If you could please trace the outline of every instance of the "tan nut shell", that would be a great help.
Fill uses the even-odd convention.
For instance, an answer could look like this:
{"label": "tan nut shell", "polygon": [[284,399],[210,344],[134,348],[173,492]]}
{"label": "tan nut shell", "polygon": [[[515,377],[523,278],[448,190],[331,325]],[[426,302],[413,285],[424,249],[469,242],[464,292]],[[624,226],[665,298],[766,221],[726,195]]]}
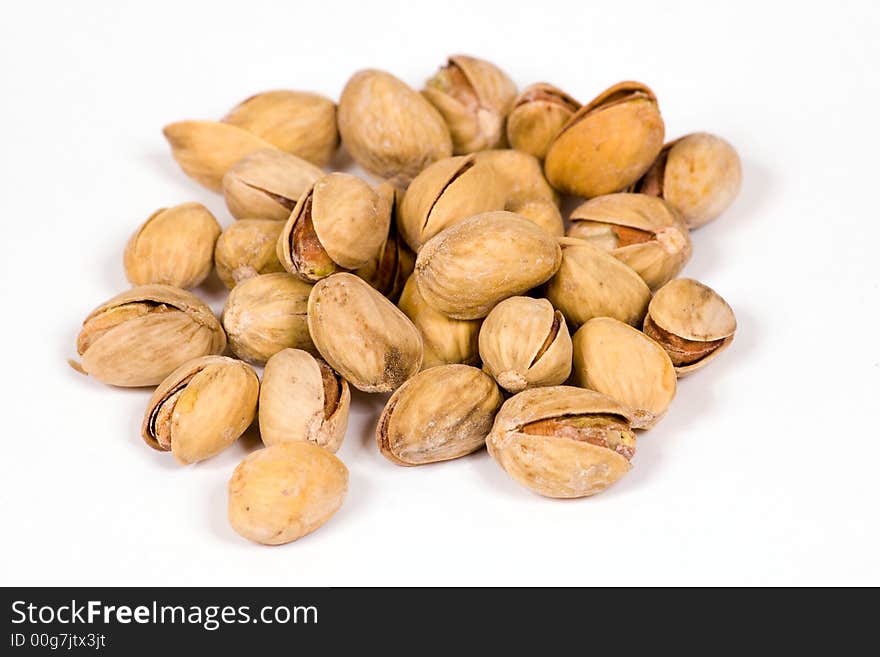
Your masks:
{"label": "tan nut shell", "polygon": [[221,234],[217,241],[214,252],[214,260],[218,276],[227,288],[232,289],[237,284],[249,278],[263,274],[283,272],[284,270],[276,255],[276,244],[284,224],[278,221],[262,219],[243,219],[235,222]]}
{"label": "tan nut shell", "polygon": [[539,160],[531,155],[520,151],[508,149],[483,151],[474,154],[476,163],[490,163],[494,168],[497,176],[506,190],[506,198],[505,209],[511,210],[516,204],[536,200],[544,200],[558,205],[559,199],[557,192],[553,189],[545,177]]}
{"label": "tan nut shell", "polygon": [[553,236],[526,219],[505,210],[481,214],[449,227],[427,242],[418,254],[414,273],[420,294],[431,307],[455,319],[474,319],[485,317],[494,306],[503,299],[521,294],[543,283],[557,271],[561,261],[561,252]]}
{"label": "tan nut shell", "polygon": [[536,83],[528,87],[517,97],[507,119],[507,137],[511,147],[540,159],[545,157],[553,140],[568,120],[580,107],[580,103],[561,90],[547,83]]}
{"label": "tan nut shell", "polygon": [[348,470],[338,458],[328,451],[309,442],[291,442],[274,445],[251,453],[236,467],[228,486],[228,515],[231,526],[240,535],[254,542],[270,545],[289,543],[310,533],[325,523],[341,506],[348,491]]}
{"label": "tan nut shell", "polygon": [[422,372],[405,382],[389,399],[379,419],[376,432],[377,443],[382,454],[397,465],[419,465],[455,459],[482,448],[503,399],[494,381],[479,369],[465,365],[452,364],[432,368]]}
{"label": "tan nut shell", "polygon": [[214,246],[221,230],[214,216],[200,203],[185,203],[171,208],[163,208],[155,212],[138,229],[130,239],[124,253],[124,266],[127,278],[134,285],[157,283],[183,288],[192,288],[204,281],[212,270]]}
{"label": "tan nut shell", "polygon": [[367,392],[390,392],[419,371],[423,354],[422,340],[418,330],[397,307],[357,276],[346,273],[338,273],[319,281],[314,287],[308,301],[308,327],[315,345],[326,362],[358,389]]}
{"label": "tan nut shell", "polygon": [[601,317],[592,319],[583,325],[573,336],[574,381],[579,385],[605,394],[619,401],[631,410],[633,428],[648,429],[661,419],[675,395],[676,389],[676,375],[670,358],[660,345],[640,331],[612,318]]}
{"label": "tan nut shell", "polygon": [[385,204],[383,211],[389,218],[389,229],[387,237],[376,255],[363,266],[353,272],[393,302],[397,301],[407,280],[414,269],[415,255],[406,244],[399,232],[395,218],[398,206],[398,199],[403,193],[387,183],[381,183],[376,190]]}
{"label": "tan nut shell", "polygon": [[528,219],[545,230],[550,234],[559,238],[565,233],[564,221],[556,203],[541,199],[508,203],[506,209]]}

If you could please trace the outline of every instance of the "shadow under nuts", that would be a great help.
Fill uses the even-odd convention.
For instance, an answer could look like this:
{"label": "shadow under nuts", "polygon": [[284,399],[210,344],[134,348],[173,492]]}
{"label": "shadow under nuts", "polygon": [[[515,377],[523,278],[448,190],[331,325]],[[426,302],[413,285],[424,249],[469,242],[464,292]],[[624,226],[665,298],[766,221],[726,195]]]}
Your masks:
{"label": "shadow under nuts", "polygon": [[581,107],[578,102],[559,89],[546,83],[536,83],[526,88],[517,98],[507,120],[507,137],[512,148],[528,153],[539,159],[544,159],[553,140],[568,120]]}
{"label": "shadow under nuts", "polygon": [[214,252],[214,261],[218,276],[227,288],[232,289],[238,283],[262,274],[285,272],[276,255],[276,244],[284,224],[277,221],[262,219],[243,219],[235,222],[221,234],[217,241]]}

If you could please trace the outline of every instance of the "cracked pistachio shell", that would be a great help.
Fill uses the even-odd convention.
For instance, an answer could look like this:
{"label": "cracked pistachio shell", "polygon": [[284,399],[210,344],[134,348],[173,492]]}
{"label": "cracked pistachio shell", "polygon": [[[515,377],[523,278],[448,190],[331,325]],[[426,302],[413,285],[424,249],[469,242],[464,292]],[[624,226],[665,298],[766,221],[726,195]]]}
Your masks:
{"label": "cracked pistachio shell", "polygon": [[363,280],[352,274],[339,273],[319,281],[313,288],[308,301],[308,327],[316,348],[328,364],[358,389],[367,392],[391,392],[419,371],[423,354],[422,340],[418,330],[398,308]]}
{"label": "cracked pistachio shell", "polygon": [[262,219],[243,219],[233,223],[230,227],[223,231],[217,241],[214,252],[214,260],[218,275],[227,288],[232,289],[237,284],[247,279],[263,274],[283,272],[284,270],[276,255],[276,244],[284,224],[278,221]]}
{"label": "cracked pistachio shell", "polygon": [[269,219],[285,222],[302,194],[324,175],[322,170],[304,159],[279,150],[268,149],[253,153],[239,161],[227,171],[222,180],[222,189],[227,207],[232,215],[238,219],[256,218]]}
{"label": "cracked pistachio shell", "polygon": [[414,177],[430,163],[452,155],[452,143],[449,131],[441,115],[423,96],[389,73],[376,70],[361,70],[350,78],[342,92],[338,110],[338,123],[343,142],[356,163],[368,172],[378,177],[390,180],[395,186],[405,188]]}
{"label": "cracked pistachio shell", "polygon": [[565,124],[580,107],[580,103],[559,89],[547,83],[536,83],[526,88],[516,99],[507,120],[507,138],[512,148],[529,154],[539,159],[544,159],[553,140]]}
{"label": "cracked pistachio shell", "polygon": [[635,191],[661,197],[679,211],[689,228],[697,228],[716,218],[733,203],[740,190],[742,175],[740,159],[734,147],[722,138],[706,133],[694,133],[667,144],[651,167],[635,185]]}
{"label": "cracked pistachio shell", "polygon": [[661,199],[642,194],[626,193],[616,193],[593,198],[576,208],[570,216],[572,225],[568,232],[569,236],[584,239],[607,251],[637,272],[651,289],[657,289],[679,273],[691,257],[692,247],[688,229],[676,211]]}
{"label": "cracked pistachio shell", "polygon": [[550,234],[557,237],[562,237],[565,231],[563,218],[556,203],[541,199],[508,203],[506,209],[528,219],[545,230]]}
{"label": "cracked pistachio shell", "polygon": [[343,441],[348,421],[350,402],[350,391],[347,382],[336,374],[327,364],[304,351],[296,349],[285,349],[273,355],[266,363],[259,395],[259,423],[262,440],[268,446],[279,443],[295,441],[308,441],[335,453]]}
{"label": "cracked pistachio shell", "polygon": [[453,55],[427,83],[422,93],[438,110],[448,125],[452,138],[454,154],[464,154],[502,146],[505,138],[504,127],[507,114],[515,99],[517,92],[515,84],[502,70],[488,61],[464,55]]}
{"label": "cracked pistachio shell", "polygon": [[545,174],[552,185],[559,191],[588,198],[620,191],[638,180],[651,165],[662,148],[664,136],[664,124],[659,111],[656,98],[649,88],[637,82],[623,82],[609,88],[588,104],[580,108],[569,120],[551,144],[545,160]]}
{"label": "cracked pistachio shell", "polygon": [[77,368],[107,384],[126,387],[155,386],[176,368],[191,359],[206,355],[222,353],[226,345],[225,333],[209,308],[190,292],[170,286],[157,284],[136,287],[114,297],[98,307],[87,316],[77,340],[77,350],[82,360]]}
{"label": "cracked pistachio shell", "polygon": [[410,276],[405,285],[398,304],[399,308],[407,315],[420,332],[423,341],[424,351],[421,369],[424,370],[441,365],[454,364],[476,364],[478,360],[478,336],[482,320],[460,320],[451,318],[430,307],[421,296],[414,277]]}
{"label": "cracked pistachio shell", "polygon": [[506,211],[497,211],[477,215],[447,228],[427,242],[418,254],[414,273],[420,294],[431,307],[455,319],[476,319],[485,317],[496,304],[506,298],[519,295],[547,281],[559,268],[561,260],[560,248],[553,237],[527,219]]}
{"label": "cracked pistachio shell", "polygon": [[539,160],[533,156],[520,151],[508,149],[482,151],[474,154],[475,162],[491,164],[506,191],[505,209],[510,210],[515,204],[538,200],[543,200],[558,205],[559,197],[557,193],[551,186],[545,177]]}
{"label": "cracked pistachio shell", "polygon": [[680,378],[707,365],[733,341],[737,325],[733,311],[724,299],[712,289],[696,280],[682,278],[672,280],[657,291],[649,306],[643,329],[645,334],[657,341],[670,357]]}
{"label": "cracked pistachio shell", "polygon": [[592,319],[583,325],[573,336],[574,379],[577,385],[605,394],[619,401],[630,409],[632,417],[632,427],[639,429],[648,429],[661,419],[675,395],[676,389],[676,375],[670,358],[660,345],[640,331],[612,318],[603,317]]}
{"label": "cracked pistachio shell", "polygon": [[273,148],[272,144],[249,132],[233,125],[214,121],[183,121],[167,125],[162,131],[171,148],[173,156],[186,175],[205,187],[217,192],[222,192],[222,179],[226,172],[241,159],[257,151]]}
{"label": "cracked pistachio shell", "polygon": [[568,418],[585,418],[601,425],[609,426],[620,441],[634,450],[635,438],[630,429],[629,411],[615,400],[590,390],[566,386],[556,386],[528,389],[508,399],[501,408],[486,442],[489,453],[515,481],[539,494],[555,498],[579,498],[599,493],[622,478],[631,468],[630,459],[609,446],[600,432],[586,439],[561,427],[553,431],[529,432],[529,425]]}
{"label": "cracked pistachio shell", "polygon": [[181,365],[162,381],[149,400],[142,423],[142,437],[149,446],[159,451],[170,451],[178,462],[185,465],[204,460],[221,452],[238,439],[253,421],[257,407],[259,380],[253,368],[239,360],[215,355],[197,358]]}
{"label": "cracked pistachio shell", "polygon": [[514,393],[533,387],[558,385],[564,382],[571,374],[572,352],[572,343],[562,314],[554,309],[548,300],[520,296],[507,299],[496,305],[485,319],[479,332],[479,352],[484,368],[502,387]]}
{"label": "cracked pistachio shell", "polygon": [[211,273],[214,247],[221,230],[214,216],[200,203],[185,203],[171,208],[163,208],[155,212],[138,229],[130,239],[124,253],[124,266],[127,278],[133,285],[164,284],[182,288],[191,288],[197,286]]}
{"label": "cracked pistachio shell", "polygon": [[306,316],[308,299],[312,285],[286,273],[270,273],[246,279],[232,289],[225,304],[222,315],[222,321],[227,333],[231,350],[238,358],[255,363],[265,363],[272,355],[285,348],[295,348],[313,352],[314,348],[309,334]]}
{"label": "cracked pistachio shell", "polygon": [[407,381],[392,394],[378,420],[376,438],[379,449],[386,458],[399,465],[412,466],[450,460],[469,454],[483,447],[497,411],[503,399],[493,379],[477,368],[458,364],[451,364],[432,368],[422,372]]}
{"label": "cracked pistachio shell", "polygon": [[228,485],[228,518],[233,529],[241,536],[255,542],[268,545],[278,545],[294,541],[312,532],[325,523],[342,506],[348,490],[348,471],[344,464],[332,453],[309,442],[289,442],[274,445],[251,453],[237,466]]}
{"label": "cracked pistachio shell", "polygon": [[651,291],[641,277],[631,268],[607,252],[582,239],[565,237],[558,240],[562,248],[562,263],[555,275],[549,281],[546,288],[546,298],[562,312],[569,326],[574,329],[594,317],[611,317],[635,326],[641,325],[651,298]]}

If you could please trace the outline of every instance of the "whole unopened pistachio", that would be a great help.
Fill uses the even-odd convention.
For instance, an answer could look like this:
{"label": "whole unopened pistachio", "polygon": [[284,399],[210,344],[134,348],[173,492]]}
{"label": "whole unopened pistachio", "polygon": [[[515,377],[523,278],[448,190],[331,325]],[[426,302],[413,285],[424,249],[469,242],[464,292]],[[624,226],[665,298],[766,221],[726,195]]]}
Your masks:
{"label": "whole unopened pistachio", "polygon": [[176,368],[191,359],[206,355],[222,353],[226,345],[225,333],[208,306],[186,290],[158,284],[137,287],[122,293],[102,304],[87,316],[77,340],[77,351],[81,358],[78,368],[105,383],[118,386],[133,387],[157,385]]}
{"label": "whole unopened pistachio", "polygon": [[565,230],[563,218],[556,203],[542,199],[511,202],[507,203],[505,209],[528,219],[545,230],[552,235],[560,237],[564,234]]}
{"label": "whole unopened pistachio", "polygon": [[227,298],[222,315],[222,321],[228,335],[229,345],[233,353],[241,359],[255,363],[264,363],[277,352],[287,347],[315,351],[309,334],[306,316],[308,299],[312,286],[296,277],[285,273],[270,273],[246,279],[234,287]]}
{"label": "whole unopened pistachio", "polygon": [[664,126],[654,94],[648,87],[636,82],[623,82],[608,89],[575,113],[563,127],[551,145],[545,160],[545,172],[550,183],[557,189],[566,193],[589,197],[620,191],[637,180],[650,166],[663,146]]}
{"label": "whole unopened pistachio", "polygon": [[742,175],[739,156],[733,146],[718,136],[706,133],[693,133],[665,145],[653,165],[636,184],[634,190],[643,193],[658,196],[664,199],[680,212],[689,228],[697,228],[714,219],[730,206],[739,193]]}
{"label": "whole unopened pistachio", "polygon": [[630,427],[630,413],[626,407],[609,397],[590,390],[565,386],[530,388],[507,400],[497,414],[493,428],[486,441],[489,453],[514,480],[541,495],[557,498],[575,498],[588,496],[601,492],[624,476],[631,468],[630,461],[635,451],[636,438]]}
{"label": "whole unopened pistachio", "polygon": [[676,375],[669,357],[659,344],[643,333],[617,320],[606,317],[590,319],[573,336],[574,379],[578,385],[600,392],[614,398],[631,410],[633,428],[649,429],[664,415],[676,392]]}
{"label": "whole unopened pistachio", "polygon": [[499,301],[509,297],[519,295],[543,283],[559,269],[561,258],[560,248],[553,236],[527,219],[506,211],[497,211],[477,215],[447,228],[427,242],[418,253],[414,275],[422,297],[433,308],[455,319],[477,319],[486,316]]}
{"label": "whole unopened pistachio", "polygon": [[223,177],[222,184],[225,202],[231,214],[238,219],[259,218],[286,221],[302,194],[324,175],[322,170],[309,162],[294,155],[275,149],[267,149],[250,154],[231,167]]}
{"label": "whole unopened pistachio", "polygon": [[224,122],[237,126],[260,137],[280,149],[320,166],[327,164],[334,155],[339,144],[339,137],[336,124],[336,105],[329,99],[314,93],[284,90],[260,93],[249,98],[234,108],[223,118]]}
{"label": "whole unopened pistachio", "polygon": [[540,159],[545,157],[553,140],[568,120],[580,107],[580,103],[561,90],[547,83],[537,83],[529,86],[516,98],[507,120],[507,138],[512,148],[528,153]]}
{"label": "whole unopened pistachio", "polygon": [[703,367],[731,344],[737,326],[734,314],[727,302],[711,288],[695,280],[683,278],[671,281],[658,290],[649,306],[643,329],[645,334],[657,341],[670,357],[679,378]]}
{"label": "whole unopened pistachio", "polygon": [[148,402],[142,425],[142,437],[149,446],[159,451],[171,451],[176,460],[182,464],[189,464],[209,458],[224,450],[239,438],[253,421],[257,408],[259,380],[253,368],[239,360],[216,355],[200,357],[183,364],[162,381]]}
{"label": "whole unopened pistachio", "polygon": [[515,393],[530,387],[560,385],[570,376],[572,361],[572,343],[562,314],[554,309],[548,300],[520,296],[509,298],[496,305],[484,320],[479,335],[479,350],[484,369],[504,388]]}
{"label": "whole unopened pistachio", "polygon": [[376,70],[362,70],[351,77],[342,92],[338,110],[338,123],[343,142],[355,161],[369,173],[390,180],[395,186],[404,187],[427,165],[452,154],[452,143],[448,128],[441,115],[423,96],[389,73]]}
{"label": "whole unopened pistachio", "polygon": [[228,516],[232,528],[243,537],[258,543],[276,545],[292,542],[310,533],[325,523],[341,506],[346,496],[348,487],[348,471],[344,464],[332,453],[309,442],[287,442],[260,449],[248,455],[236,468],[228,485]]}
{"label": "whole unopened pistachio", "polygon": [[452,364],[432,368],[418,374],[404,383],[389,399],[379,419],[376,432],[377,443],[382,454],[391,461],[400,465],[419,465],[455,459],[482,448],[493,423],[494,417],[503,400],[497,386],[491,377],[474,367]]}
{"label": "whole unopened pistachio", "polygon": [[278,221],[263,219],[243,219],[235,222],[221,234],[217,241],[214,252],[214,260],[218,275],[226,287],[230,289],[240,282],[258,275],[285,271],[276,256],[276,244],[284,224]]}
{"label": "whole unopened pistachio", "polygon": [[503,71],[488,61],[464,55],[453,55],[427,83],[422,93],[439,110],[450,129],[455,154],[463,154],[503,146],[505,135],[504,131],[505,119],[516,96],[517,91],[514,83]]}
{"label": "whole unopened pistachio", "polygon": [[355,387],[366,392],[390,392],[419,371],[423,353],[422,340],[418,330],[398,308],[363,280],[352,274],[338,273],[319,281],[314,287],[308,299],[308,323],[310,334],[318,351],[329,364]]}
{"label": "whole unopened pistachio", "polygon": [[398,200],[401,192],[389,184],[383,183],[375,189],[389,209],[383,211],[390,217],[388,234],[378,253],[363,266],[353,272],[362,278],[394,303],[399,298],[405,283],[414,269],[415,255],[405,243],[397,227],[397,223],[394,218],[397,214]]}
{"label": "whole unopened pistachio", "polygon": [[348,420],[350,401],[350,391],[347,382],[336,374],[325,362],[304,351],[296,349],[285,349],[271,356],[265,366],[259,394],[259,418],[260,434],[265,445],[294,441],[310,441],[333,452],[337,451],[344,438]]}
{"label": "whole unopened pistachio", "polygon": [[521,151],[509,149],[482,151],[474,154],[476,163],[488,163],[492,165],[498,178],[506,191],[506,198],[505,209],[510,210],[517,204],[537,200],[548,201],[558,205],[559,197],[545,177],[539,160],[530,154]]}
{"label": "whole unopened pistachio", "polygon": [[652,289],[658,288],[678,274],[690,258],[692,249],[689,231],[676,211],[661,199],[642,194],[616,193],[593,198],[576,208],[570,216],[572,223],[567,235],[584,239],[609,252],[637,272]]}
{"label": "whole unopened pistachio", "polygon": [[200,203],[185,203],[171,208],[163,208],[153,213],[138,229],[130,239],[124,253],[124,266],[127,278],[134,285],[157,283],[182,288],[191,288],[200,284],[212,271],[214,245],[221,230],[214,216]]}
{"label": "whole unopened pistachio", "polygon": [[555,275],[548,281],[545,294],[553,306],[561,311],[570,326],[575,329],[593,317],[612,317],[635,326],[641,325],[651,298],[651,291],[639,275],[631,268],[607,252],[582,239],[566,237],[558,239],[562,249],[562,263]]}

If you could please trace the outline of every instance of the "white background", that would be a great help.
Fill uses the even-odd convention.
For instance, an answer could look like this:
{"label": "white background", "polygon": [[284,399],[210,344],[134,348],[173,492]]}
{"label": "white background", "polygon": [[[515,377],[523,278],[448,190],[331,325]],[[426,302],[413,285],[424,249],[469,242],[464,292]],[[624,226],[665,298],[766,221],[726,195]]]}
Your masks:
{"label": "white background", "polygon": [[[0,22],[0,195],[3,377],[0,584],[186,585],[535,584],[880,584],[878,511],[880,352],[878,332],[880,218],[877,191],[880,14],[873,3],[819,3],[794,9],[784,3],[629,2],[625,3],[329,2],[14,3]],[[336,99],[349,74],[362,67],[385,68],[417,87],[456,51],[485,56],[505,68],[520,86],[547,79],[584,101],[621,79],[643,80],[657,92],[670,138],[695,130],[712,130],[736,144],[744,163],[744,186],[739,200],[720,220],[694,233],[695,253],[684,274],[704,280],[729,300],[740,322],[736,342],[714,365],[683,382],[667,418],[640,439],[632,474],[599,497],[567,502],[543,499],[516,485],[484,452],[455,462],[411,469],[391,465],[376,450],[372,428],[384,400],[357,394],[347,440],[338,454],[351,470],[350,493],[342,510],[318,532],[286,547],[266,548],[243,541],[226,522],[226,483],[236,463],[259,443],[249,438],[211,460],[187,469],[143,445],[138,429],[149,391],[108,388],[69,369],[81,320],[94,306],[127,287],[120,260],[127,237],[155,208],[192,200],[204,202],[226,226],[231,221],[220,197],[198,187],[177,170],[160,132],[164,124],[184,118],[217,118],[253,92],[276,88],[316,90]],[[224,295],[217,283],[197,291],[219,310]]]}

